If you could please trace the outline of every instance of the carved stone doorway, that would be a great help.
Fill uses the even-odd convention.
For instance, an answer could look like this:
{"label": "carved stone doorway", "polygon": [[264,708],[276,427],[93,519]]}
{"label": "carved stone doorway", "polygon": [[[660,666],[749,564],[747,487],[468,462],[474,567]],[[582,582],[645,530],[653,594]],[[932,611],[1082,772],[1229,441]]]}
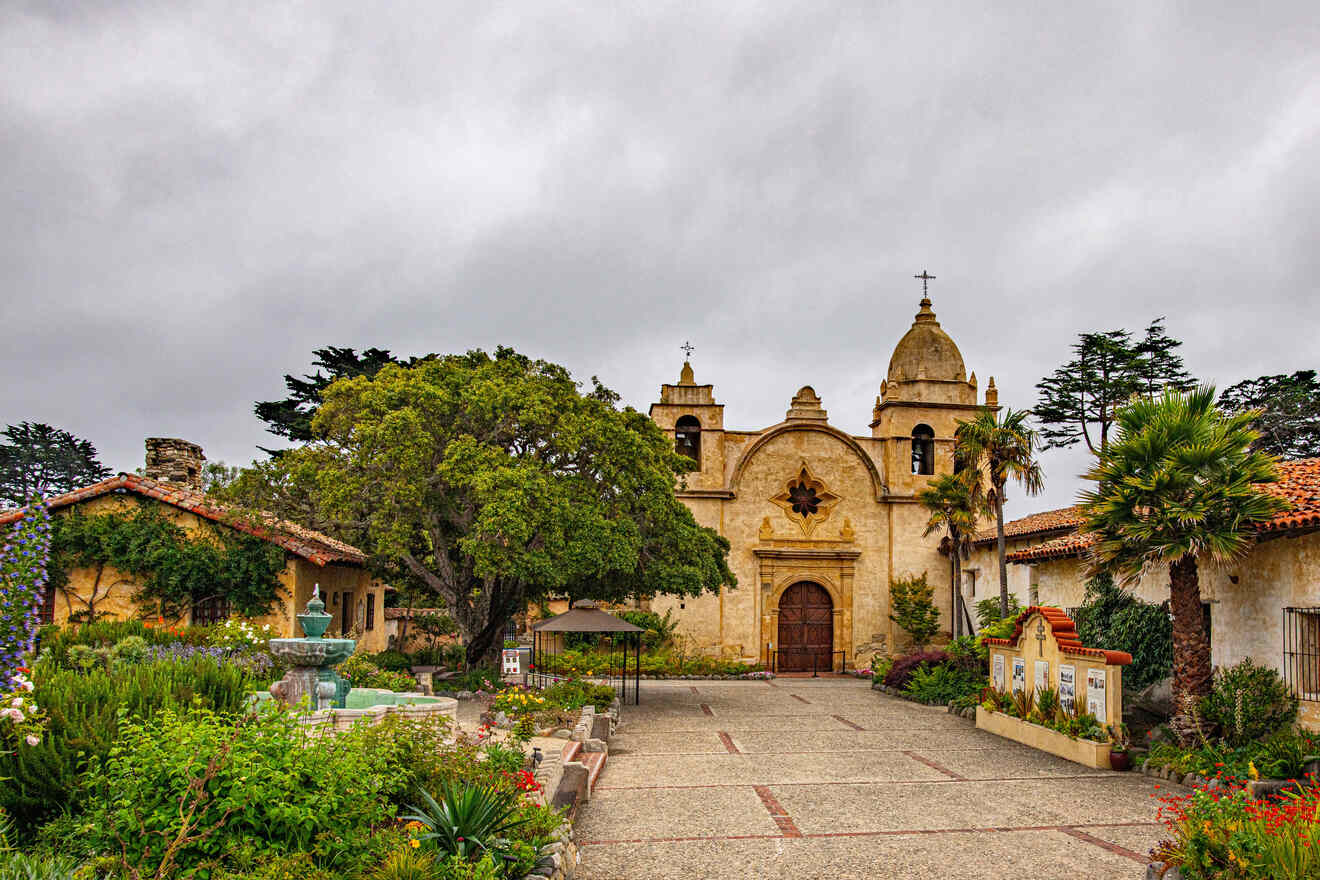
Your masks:
{"label": "carved stone doorway", "polygon": [[778,605],[778,650],[777,665],[780,672],[830,671],[833,666],[833,631],[834,611],[833,602],[828,592],[815,582],[803,581],[788,587],[781,596]]}

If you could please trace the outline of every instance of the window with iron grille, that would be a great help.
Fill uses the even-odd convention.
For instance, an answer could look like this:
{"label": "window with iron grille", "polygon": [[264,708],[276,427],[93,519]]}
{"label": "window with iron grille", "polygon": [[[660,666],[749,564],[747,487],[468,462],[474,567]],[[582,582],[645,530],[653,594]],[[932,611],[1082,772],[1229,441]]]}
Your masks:
{"label": "window with iron grille", "polygon": [[229,618],[231,611],[230,603],[226,597],[210,597],[193,603],[191,613],[191,621],[193,625],[203,625],[223,622]]}
{"label": "window with iron grille", "polygon": [[1288,607],[1283,609],[1283,677],[1301,701],[1320,702],[1320,607]]}
{"label": "window with iron grille", "polygon": [[365,630],[370,631],[374,629],[375,617],[375,593],[368,593],[366,597]]}
{"label": "window with iron grille", "polygon": [[38,614],[38,625],[44,625],[53,624],[56,598],[56,589],[53,584],[49,584],[44,587]]}

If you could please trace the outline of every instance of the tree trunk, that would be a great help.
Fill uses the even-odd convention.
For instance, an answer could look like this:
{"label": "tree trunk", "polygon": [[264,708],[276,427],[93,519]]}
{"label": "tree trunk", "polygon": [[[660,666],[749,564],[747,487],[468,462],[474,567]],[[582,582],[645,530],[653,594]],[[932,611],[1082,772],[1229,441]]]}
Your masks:
{"label": "tree trunk", "polygon": [[997,550],[1000,586],[1000,619],[1008,617],[1009,611],[1007,566],[1006,565],[1006,545],[1002,499],[1002,487],[995,487],[995,506],[997,533]]}
{"label": "tree trunk", "polygon": [[462,633],[465,646],[465,661],[468,669],[485,668],[494,670],[497,677],[499,674],[504,631],[506,621],[502,619],[489,620],[479,631]]}
{"label": "tree trunk", "polygon": [[960,570],[960,536],[955,535],[953,541],[953,547],[951,555],[951,613],[952,621],[951,632],[954,638],[958,637],[962,622],[962,617],[959,611],[960,587],[961,583]]}
{"label": "tree trunk", "polygon": [[1212,681],[1209,638],[1205,625],[1199,587],[1197,563],[1194,555],[1187,554],[1170,565],[1170,591],[1171,595],[1173,656],[1173,696],[1176,716],[1183,723],[1174,725],[1176,729],[1194,732],[1195,722],[1189,716],[1189,701],[1197,701],[1210,692]]}

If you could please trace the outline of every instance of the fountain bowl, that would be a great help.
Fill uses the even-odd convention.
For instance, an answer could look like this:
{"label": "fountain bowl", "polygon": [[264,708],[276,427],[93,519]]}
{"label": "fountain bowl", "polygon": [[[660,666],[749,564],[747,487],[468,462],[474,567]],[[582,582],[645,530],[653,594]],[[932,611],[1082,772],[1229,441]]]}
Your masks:
{"label": "fountain bowl", "polygon": [[353,639],[296,638],[270,639],[269,649],[274,656],[286,661],[293,667],[327,667],[337,665],[352,655],[356,643]]}

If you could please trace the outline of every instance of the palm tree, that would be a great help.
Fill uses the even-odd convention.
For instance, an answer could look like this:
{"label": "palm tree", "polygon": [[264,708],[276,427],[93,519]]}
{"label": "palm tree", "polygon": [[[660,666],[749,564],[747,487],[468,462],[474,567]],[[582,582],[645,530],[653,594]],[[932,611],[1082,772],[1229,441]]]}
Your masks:
{"label": "palm tree", "polygon": [[961,621],[958,611],[959,587],[961,581],[961,558],[982,514],[988,510],[980,482],[970,470],[956,474],[947,474],[930,481],[927,488],[917,494],[918,501],[931,513],[923,535],[924,537],[942,529],[947,533],[941,540],[941,550],[947,550],[951,560],[951,632],[956,638]]}
{"label": "palm tree", "polygon": [[965,467],[973,470],[989,487],[988,499],[996,517],[1001,616],[1007,617],[1009,605],[1003,508],[1005,486],[1010,479],[1017,480],[1029,495],[1039,494],[1043,486],[1042,471],[1032,455],[1038,444],[1035,432],[1026,424],[1030,412],[1005,409],[1001,415],[989,409],[983,409],[974,419],[959,422],[956,431],[956,457]]}
{"label": "palm tree", "polygon": [[1168,389],[1156,397],[1134,397],[1116,416],[1118,434],[1086,476],[1097,486],[1080,494],[1086,529],[1097,538],[1091,552],[1092,569],[1111,572],[1126,584],[1156,566],[1169,566],[1173,647],[1173,694],[1180,717],[1174,727],[1190,733],[1187,702],[1209,693],[1212,682],[1209,644],[1199,591],[1198,556],[1219,566],[1247,552],[1254,543],[1255,524],[1268,519],[1286,505],[1282,500],[1261,491],[1255,485],[1277,480],[1273,457],[1251,448],[1259,433],[1251,427],[1259,412],[1225,413],[1215,408],[1215,388],[1205,385],[1186,393]]}

